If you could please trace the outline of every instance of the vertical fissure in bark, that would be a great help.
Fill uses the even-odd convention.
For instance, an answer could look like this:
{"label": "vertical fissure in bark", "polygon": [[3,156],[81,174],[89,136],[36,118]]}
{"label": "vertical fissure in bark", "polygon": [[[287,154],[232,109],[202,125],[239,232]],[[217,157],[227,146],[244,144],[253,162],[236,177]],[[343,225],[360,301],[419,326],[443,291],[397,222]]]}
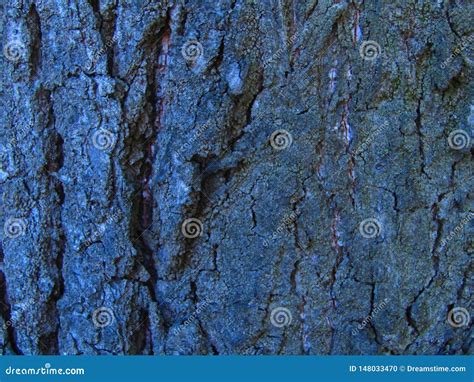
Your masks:
{"label": "vertical fissure in bark", "polygon": [[425,168],[426,164],[425,155],[425,150],[423,138],[424,136],[422,130],[423,126],[422,125],[422,118],[423,118],[421,110],[421,106],[424,99],[424,83],[425,75],[423,75],[421,81],[421,88],[420,92],[421,92],[420,96],[417,102],[416,115],[415,122],[418,138],[419,146],[419,150],[421,165],[420,163],[421,173],[424,174],[431,181],[431,177],[426,173]]}
{"label": "vertical fissure in bark", "polygon": [[[6,278],[2,268],[0,271],[0,314],[3,319],[6,331],[8,343],[13,353],[19,355],[23,354],[19,348],[16,342],[16,337],[11,314],[11,306],[9,302]],[[4,265],[3,264],[3,251],[0,247],[0,264]],[[3,350],[5,351],[5,347]]]}
{"label": "vertical fissure in bark", "polygon": [[337,207],[334,210],[334,216],[332,222],[331,228],[332,238],[332,246],[335,250],[336,254],[335,262],[330,275],[330,295],[334,309],[336,309],[336,299],[334,295],[334,286],[336,282],[337,278],[337,273],[344,256],[344,248],[339,244],[340,238],[340,233],[338,230],[338,226],[340,223],[340,213]]}
{"label": "vertical fissure in bark", "polygon": [[[137,181],[136,197],[132,202],[131,231],[132,243],[137,251],[137,260],[147,271],[149,278],[146,283],[151,300],[156,303],[157,299],[155,288],[158,278],[155,261],[155,255],[157,238],[150,236],[155,234],[153,219],[154,200],[153,176],[155,159],[158,148],[157,135],[164,123],[165,103],[165,84],[169,59],[169,49],[171,28],[170,23],[170,16],[169,11],[164,26],[156,33],[151,33],[150,41],[145,41],[143,45],[146,52],[146,87],[144,96],[145,102],[144,112],[131,131],[131,139],[129,143],[131,150],[141,150],[142,158],[138,168],[132,171],[132,175]],[[133,348],[140,353],[145,352],[148,345],[152,350],[151,335],[142,336],[134,336]],[[147,317],[143,321],[142,329],[149,333],[150,317],[150,312],[147,312]],[[156,45],[155,39],[159,39]]]}
{"label": "vertical fissure in bark", "polygon": [[107,71],[111,77],[114,77],[114,58],[115,54],[114,49],[116,45],[115,34],[115,26],[117,17],[116,12],[117,2],[108,8],[101,13],[100,0],[87,0],[92,9],[97,20],[97,27],[101,36],[103,45],[105,49],[104,52],[106,59],[106,65]]}
{"label": "vertical fissure in bark", "polygon": [[64,231],[61,212],[65,197],[64,188],[60,180],[58,175],[64,164],[64,151],[63,146],[64,142],[63,138],[56,129],[55,124],[55,113],[52,100],[52,93],[48,90],[42,89],[38,95],[38,100],[40,104],[46,112],[47,144],[45,172],[47,177],[48,187],[51,191],[52,201],[55,205],[53,221],[57,235],[50,235],[46,246],[45,251],[53,256],[55,256],[53,262],[57,269],[57,276],[50,296],[46,304],[50,308],[47,310],[53,312],[57,321],[54,332],[45,333],[39,337],[39,344],[42,354],[57,354],[59,351],[59,335],[60,327],[58,302],[64,294],[63,260],[66,244],[66,238]]}
{"label": "vertical fissure in bark", "polygon": [[[370,306],[370,311],[368,315],[368,317],[369,317],[373,318],[374,316],[375,294],[376,286],[375,282],[371,282],[370,285],[371,285]],[[374,339],[378,346],[382,345],[381,344],[379,338],[379,336],[374,324],[373,319],[370,319],[369,321],[368,319],[369,325],[374,334]]]}
{"label": "vertical fissure in bark", "polygon": [[32,3],[30,7],[29,11],[26,17],[26,22],[31,41],[29,61],[30,71],[30,79],[35,78],[39,70],[41,62],[41,52],[42,34],[41,21],[35,3]]}

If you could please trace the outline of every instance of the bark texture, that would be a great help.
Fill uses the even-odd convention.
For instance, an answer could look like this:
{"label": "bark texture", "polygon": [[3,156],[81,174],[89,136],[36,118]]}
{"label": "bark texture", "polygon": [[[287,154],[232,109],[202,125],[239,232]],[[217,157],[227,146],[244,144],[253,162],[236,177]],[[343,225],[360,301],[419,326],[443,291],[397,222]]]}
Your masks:
{"label": "bark texture", "polygon": [[2,41],[0,107],[1,262],[0,348],[6,354],[472,354],[471,322],[473,274],[473,173],[471,139],[474,130],[472,1],[220,0],[160,1],[130,0],[7,0],[0,2]]}

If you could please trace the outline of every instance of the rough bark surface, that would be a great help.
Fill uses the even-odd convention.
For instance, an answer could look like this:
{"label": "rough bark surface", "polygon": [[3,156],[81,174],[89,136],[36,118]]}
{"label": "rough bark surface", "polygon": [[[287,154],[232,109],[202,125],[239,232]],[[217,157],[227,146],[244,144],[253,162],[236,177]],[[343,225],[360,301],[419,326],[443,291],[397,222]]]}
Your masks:
{"label": "rough bark surface", "polygon": [[0,3],[2,40],[0,105],[0,185],[2,194],[0,348],[6,354],[472,354],[471,320],[473,273],[473,173],[471,139],[474,130],[473,71],[473,1],[189,0],[185,1],[103,0],[5,0]]}

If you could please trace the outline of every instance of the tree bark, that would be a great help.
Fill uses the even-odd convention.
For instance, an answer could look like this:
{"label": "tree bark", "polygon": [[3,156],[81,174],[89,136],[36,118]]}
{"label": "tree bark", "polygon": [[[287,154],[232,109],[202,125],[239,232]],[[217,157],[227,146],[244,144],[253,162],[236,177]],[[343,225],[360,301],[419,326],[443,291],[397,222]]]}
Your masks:
{"label": "tree bark", "polygon": [[0,61],[1,178],[2,210],[0,346],[6,354],[471,354],[473,177],[471,139],[474,125],[472,41],[473,2],[462,1],[196,0],[189,1],[57,0],[7,0],[0,5],[3,54]]}

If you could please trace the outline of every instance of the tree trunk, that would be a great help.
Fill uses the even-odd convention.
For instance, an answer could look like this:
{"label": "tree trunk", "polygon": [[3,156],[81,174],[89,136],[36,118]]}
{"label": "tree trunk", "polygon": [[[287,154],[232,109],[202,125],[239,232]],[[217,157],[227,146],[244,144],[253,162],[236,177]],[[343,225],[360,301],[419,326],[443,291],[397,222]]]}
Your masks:
{"label": "tree trunk", "polygon": [[196,0],[189,1],[101,0],[7,0],[0,5],[3,52],[0,62],[1,83],[0,98],[2,223],[0,341],[5,354],[472,354],[469,313],[472,307],[473,191],[471,138],[474,126],[472,41],[473,2],[462,1]]}

